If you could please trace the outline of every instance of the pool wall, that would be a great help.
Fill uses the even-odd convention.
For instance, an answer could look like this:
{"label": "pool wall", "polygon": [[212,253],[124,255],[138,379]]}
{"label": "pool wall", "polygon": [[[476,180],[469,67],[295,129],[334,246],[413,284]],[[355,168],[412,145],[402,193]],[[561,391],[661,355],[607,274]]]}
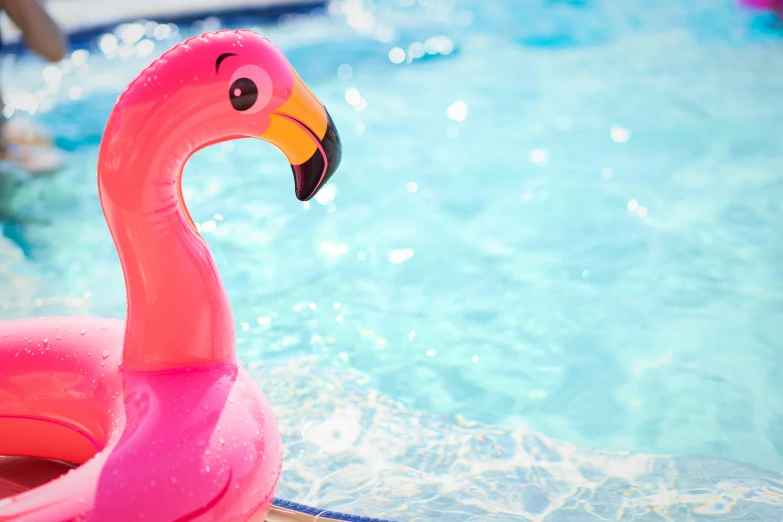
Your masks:
{"label": "pool wall", "polygon": [[[82,46],[100,35],[111,31],[119,24],[145,19],[153,20],[159,23],[171,23],[177,25],[189,25],[197,21],[210,17],[252,18],[259,23],[271,23],[286,15],[313,13],[325,8],[327,0],[298,0],[282,2],[272,1],[225,0],[220,2],[210,2],[215,5],[208,8],[205,2],[182,2],[178,0],[159,0],[149,5],[149,11],[123,3],[110,12],[104,12],[88,18],[90,22],[80,22],[73,19],[73,15],[65,16],[68,11],[58,7],[67,3],[77,3],[72,9],[84,8],[87,4],[93,4],[99,8],[103,3],[96,0],[82,0],[78,2],[66,0],[46,4],[52,15],[66,34],[72,47]],[[4,15],[1,26],[4,51],[16,54],[25,54],[29,52],[19,38],[19,32]],[[57,10],[64,12],[60,17]]]}

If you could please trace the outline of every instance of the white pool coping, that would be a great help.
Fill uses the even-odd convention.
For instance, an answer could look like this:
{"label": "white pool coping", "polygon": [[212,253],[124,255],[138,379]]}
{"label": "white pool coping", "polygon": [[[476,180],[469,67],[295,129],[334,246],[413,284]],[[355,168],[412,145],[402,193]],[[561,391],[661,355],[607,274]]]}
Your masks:
{"label": "white pool coping", "polygon": [[[90,28],[119,22],[130,19],[164,17],[233,9],[272,7],[286,5],[292,6],[310,4],[314,0],[47,0],[43,2],[47,10],[65,32],[69,33]],[[0,22],[3,42],[18,42],[20,34],[18,30],[3,12]]]}

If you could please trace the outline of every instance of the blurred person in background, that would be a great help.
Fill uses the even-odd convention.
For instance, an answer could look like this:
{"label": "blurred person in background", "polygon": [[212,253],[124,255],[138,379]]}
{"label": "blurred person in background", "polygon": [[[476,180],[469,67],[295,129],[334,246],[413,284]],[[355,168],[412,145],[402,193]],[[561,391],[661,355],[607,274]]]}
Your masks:
{"label": "blurred person in background", "polygon": [[[28,120],[14,118],[8,119],[3,111],[5,105],[0,91],[0,236],[6,236],[21,246],[22,225],[31,221],[19,215],[12,207],[13,197],[17,190],[35,175],[51,173],[57,170],[64,164],[65,154],[53,145],[48,135]],[[36,54],[50,62],[59,62],[66,54],[66,41],[63,33],[38,0],[0,0],[0,8],[20,30],[23,43]],[[0,52],[2,52],[2,41],[0,37]],[[0,248],[4,239],[0,237]]]}
{"label": "blurred person in background", "polygon": [[[63,163],[63,153],[51,145],[49,137],[41,130],[24,120],[8,120],[3,114],[0,118],[0,159],[13,162],[31,175],[50,173],[58,169]],[[50,62],[55,63],[63,59],[66,52],[66,40],[61,30],[42,5],[40,0],[0,0],[0,8],[20,30],[23,43],[36,54]],[[0,91],[0,112],[4,107],[2,95]]]}

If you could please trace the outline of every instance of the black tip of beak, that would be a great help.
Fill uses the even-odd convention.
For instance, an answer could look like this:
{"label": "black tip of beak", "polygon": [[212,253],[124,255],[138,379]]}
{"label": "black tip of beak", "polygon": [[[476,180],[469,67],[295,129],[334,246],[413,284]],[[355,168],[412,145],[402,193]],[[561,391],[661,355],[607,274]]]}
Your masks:
{"label": "black tip of beak", "polygon": [[328,122],[326,132],[323,139],[319,140],[320,146],[306,162],[300,165],[292,165],[295,181],[295,187],[296,197],[301,201],[307,201],[313,197],[323,185],[327,183],[340,164],[341,158],[341,144],[339,134],[327,110]]}

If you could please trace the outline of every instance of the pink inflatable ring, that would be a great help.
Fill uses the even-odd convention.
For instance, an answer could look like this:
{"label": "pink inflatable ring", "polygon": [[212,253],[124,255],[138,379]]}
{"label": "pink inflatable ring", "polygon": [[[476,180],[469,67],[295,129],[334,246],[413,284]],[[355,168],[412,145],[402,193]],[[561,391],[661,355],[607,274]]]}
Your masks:
{"label": "pink inflatable ring", "polygon": [[195,37],[179,44],[145,69],[119,98],[109,118],[99,152],[98,177],[101,204],[123,268],[127,292],[127,323],[106,319],[44,318],[0,322],[0,455],[49,458],[81,465],[63,476],[34,489],[0,500],[0,521],[263,521],[270,509],[282,467],[281,437],[270,406],[254,381],[236,364],[234,323],[227,296],[205,241],[201,238],[184,205],[180,179],[186,160],[197,150],[229,139],[255,137],[272,143],[282,150],[293,167],[297,198],[307,201],[330,177],[340,163],[341,143],[327,110],[307,88],[278,49],[251,31],[223,31]]}

